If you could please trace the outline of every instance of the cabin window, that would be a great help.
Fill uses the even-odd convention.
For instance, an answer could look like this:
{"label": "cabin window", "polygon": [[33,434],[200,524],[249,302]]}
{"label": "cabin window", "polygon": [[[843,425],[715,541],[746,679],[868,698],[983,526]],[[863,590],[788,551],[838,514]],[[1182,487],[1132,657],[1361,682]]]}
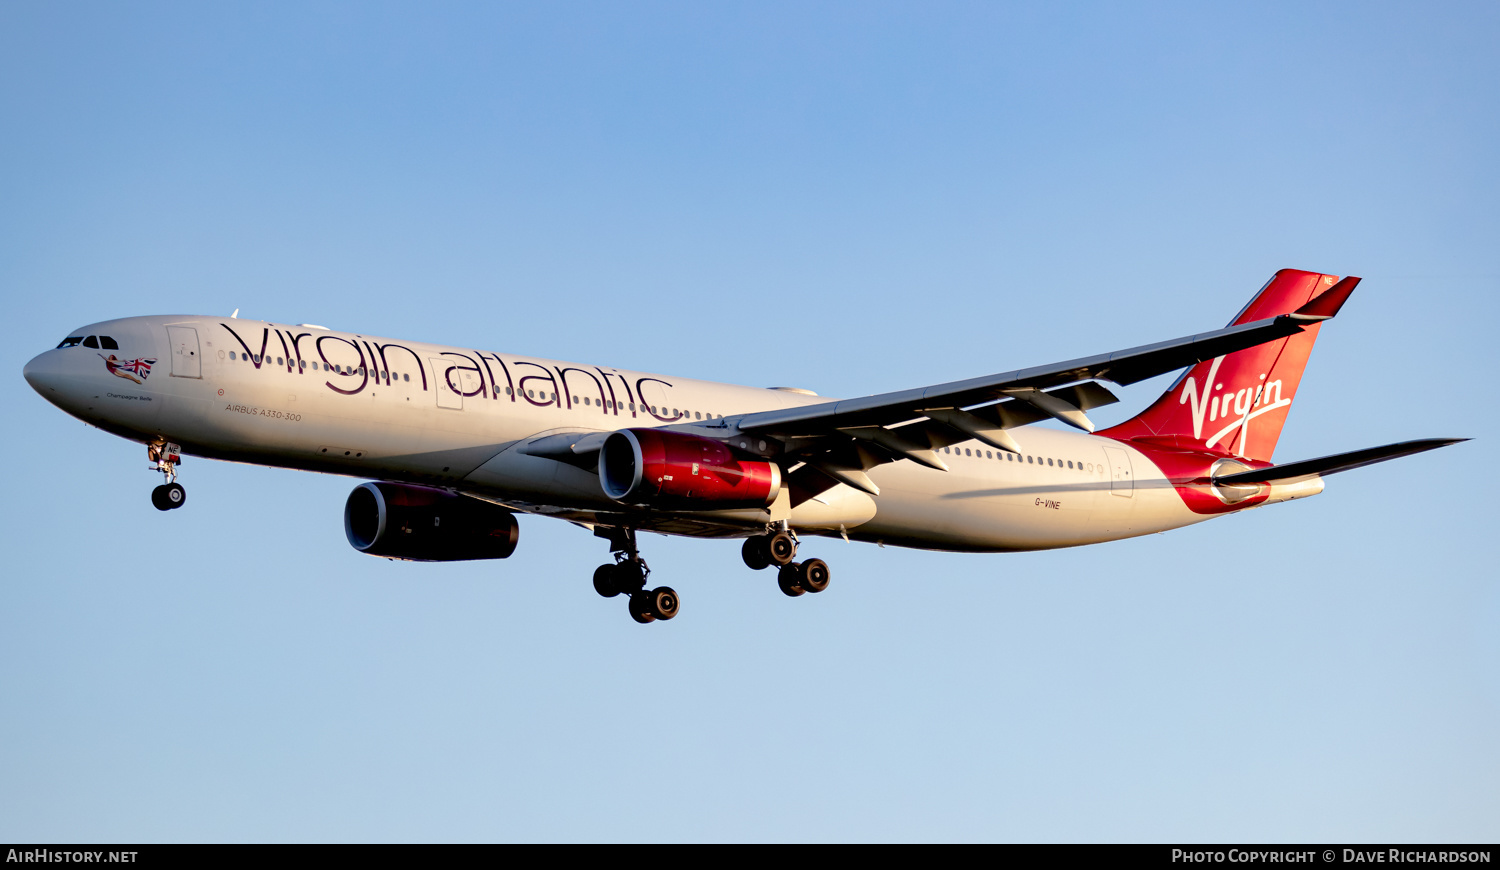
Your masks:
{"label": "cabin window", "polygon": [[229,359],[234,362],[237,358],[236,353],[230,350],[229,355]]}
{"label": "cabin window", "polygon": [[260,355],[253,355],[253,360],[256,365],[260,364],[261,360]]}
{"label": "cabin window", "polygon": [[635,405],[633,402],[628,405],[630,411],[633,412],[636,410]]}
{"label": "cabin window", "polygon": [[[402,378],[404,382],[409,382],[410,378],[409,379],[409,374],[403,374]],[[508,395],[510,393],[510,389],[508,387],[506,391]]]}
{"label": "cabin window", "polygon": [[119,347],[115,340],[111,337],[107,336],[100,336],[101,349],[117,350]]}
{"label": "cabin window", "polygon": [[278,366],[285,365],[285,363],[282,357],[277,357],[276,362]]}
{"label": "cabin window", "polygon": [[1030,456],[1032,455],[1027,455],[1027,462],[1028,464],[1032,464],[1035,462],[1034,457]]}
{"label": "cabin window", "polygon": [[83,342],[83,336],[71,336],[64,339],[57,347],[58,349],[77,346]]}
{"label": "cabin window", "polygon": [[86,338],[83,343],[83,346],[94,349],[98,349],[99,347],[96,336],[91,335]]}
{"label": "cabin window", "polygon": [[701,420],[702,416],[701,412],[694,412],[695,419]]}
{"label": "cabin window", "polygon": [[985,451],[985,455],[986,459],[993,458],[992,452],[987,450]]}
{"label": "cabin window", "polygon": [[1047,458],[1047,464],[1050,468],[1054,464],[1052,459],[1051,458]]}

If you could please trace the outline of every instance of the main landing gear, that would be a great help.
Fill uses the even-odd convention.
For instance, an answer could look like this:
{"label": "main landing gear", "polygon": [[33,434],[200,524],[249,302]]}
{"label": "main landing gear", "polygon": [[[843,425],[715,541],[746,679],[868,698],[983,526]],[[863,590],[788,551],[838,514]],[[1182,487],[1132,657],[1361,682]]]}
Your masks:
{"label": "main landing gear", "polygon": [[596,530],[596,534],[609,539],[616,562],[599,566],[594,572],[593,581],[596,592],[607,599],[623,594],[627,595],[628,612],[637,623],[646,624],[658,620],[669,620],[677,615],[680,604],[677,594],[671,587],[664,586],[648,590],[644,587],[650,571],[637,549],[635,529],[609,528]]}
{"label": "main landing gear", "polygon": [[154,488],[151,495],[152,504],[159,510],[164,511],[180,508],[185,502],[185,488],[176,481],[176,467],[181,461],[179,445],[167,442],[158,442],[148,445],[148,459],[155,463],[154,469],[164,475],[166,482]]}
{"label": "main landing gear", "polygon": [[742,558],[747,566],[757,571],[774,565],[778,568],[777,583],[782,592],[790,597],[796,597],[808,592],[817,593],[827,588],[830,580],[829,566],[821,559],[811,559],[804,562],[794,562],[798,548],[798,542],[793,532],[784,523],[765,534],[747,538],[742,547]]}

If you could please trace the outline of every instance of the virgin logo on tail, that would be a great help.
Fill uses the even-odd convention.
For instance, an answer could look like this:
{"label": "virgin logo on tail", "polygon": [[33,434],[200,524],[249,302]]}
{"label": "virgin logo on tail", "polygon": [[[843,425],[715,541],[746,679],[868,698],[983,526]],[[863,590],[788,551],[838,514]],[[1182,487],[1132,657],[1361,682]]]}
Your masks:
{"label": "virgin logo on tail", "polygon": [[1205,419],[1211,424],[1223,419],[1231,421],[1207,438],[1205,446],[1211,448],[1235,430],[1239,430],[1238,446],[1230,451],[1243,456],[1251,420],[1276,409],[1289,406],[1292,400],[1282,397],[1282,379],[1267,381],[1265,372],[1259,375],[1261,383],[1237,389],[1232,385],[1226,390],[1224,384],[1217,382],[1217,375],[1224,356],[1213,359],[1201,390],[1195,378],[1190,373],[1184,380],[1178,404],[1189,404],[1192,419],[1194,439],[1202,441]]}

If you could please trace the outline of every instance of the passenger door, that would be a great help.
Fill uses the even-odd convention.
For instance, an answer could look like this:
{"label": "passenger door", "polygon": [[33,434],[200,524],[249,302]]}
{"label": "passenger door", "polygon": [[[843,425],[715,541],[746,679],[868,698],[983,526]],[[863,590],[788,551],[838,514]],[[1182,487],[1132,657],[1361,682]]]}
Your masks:
{"label": "passenger door", "polygon": [[1108,446],[1103,446],[1108,461],[1106,466],[1109,470],[1111,475],[1111,495],[1129,498],[1133,496],[1133,488],[1132,467],[1128,453],[1123,448]]}
{"label": "passenger door", "polygon": [[198,336],[195,328],[184,326],[166,326],[171,352],[171,377],[201,378],[201,358],[199,352]]}
{"label": "passenger door", "polygon": [[462,388],[459,373],[454,361],[441,358],[429,358],[434,374],[434,381],[438,407],[461,410],[463,406],[462,394],[458,391]]}

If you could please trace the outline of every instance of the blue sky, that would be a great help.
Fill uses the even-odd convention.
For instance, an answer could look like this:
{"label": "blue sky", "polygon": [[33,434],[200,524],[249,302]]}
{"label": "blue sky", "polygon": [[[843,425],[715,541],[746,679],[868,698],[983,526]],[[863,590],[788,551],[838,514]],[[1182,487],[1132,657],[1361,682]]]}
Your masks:
{"label": "blue sky", "polygon": [[[1497,516],[1484,478],[1495,411],[1500,125],[1500,12],[1491,4],[755,4],[8,4],[0,13],[0,282],[11,495],[0,507],[0,840],[1005,840],[1494,841],[1500,833],[1500,591],[1488,546]],[[729,381],[859,395],[1065,359],[1221,326],[1281,266],[1364,276],[1359,293],[1321,337],[1276,455],[1283,461],[1419,437],[1476,436],[1476,442],[1332,478],[1321,497],[1148,538],[1076,550],[1004,556],[953,555],[814,541],[835,572],[828,594],[787,600],[729,544],[646,537],[653,575],[684,595],[678,620],[642,629],[588,586],[604,545],[568,524],[524,517],[519,552],[504,562],[423,566],[365,558],[342,539],[341,504],[356,480],[188,459],[184,511],[153,511],[144,450],[67,418],[27,388],[20,367],[81,323],[130,314],[194,312],[255,317]],[[1123,420],[1167,386],[1165,378],[1127,389],[1099,422]]]}

